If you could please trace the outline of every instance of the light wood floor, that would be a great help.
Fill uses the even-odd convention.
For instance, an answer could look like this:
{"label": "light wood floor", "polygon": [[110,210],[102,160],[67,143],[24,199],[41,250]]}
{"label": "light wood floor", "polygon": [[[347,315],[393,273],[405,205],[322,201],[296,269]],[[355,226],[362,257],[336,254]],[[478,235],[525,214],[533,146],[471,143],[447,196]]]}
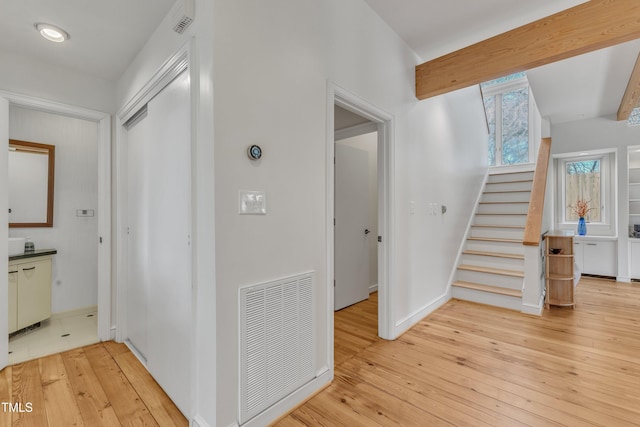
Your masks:
{"label": "light wood floor", "polygon": [[551,308],[541,318],[453,299],[394,342],[375,338],[375,301],[367,301],[335,314],[335,380],[329,387],[278,422],[278,426],[354,426],[359,425],[454,426],[636,426],[640,425],[640,283],[630,284],[583,278],[577,288],[576,310]]}
{"label": "light wood floor", "polygon": [[0,372],[0,402],[18,403],[20,412],[12,412],[0,405],[0,427],[18,426],[45,427],[76,427],[159,426],[188,426],[188,422],[140,363],[125,345],[112,342],[105,342],[8,367]]}

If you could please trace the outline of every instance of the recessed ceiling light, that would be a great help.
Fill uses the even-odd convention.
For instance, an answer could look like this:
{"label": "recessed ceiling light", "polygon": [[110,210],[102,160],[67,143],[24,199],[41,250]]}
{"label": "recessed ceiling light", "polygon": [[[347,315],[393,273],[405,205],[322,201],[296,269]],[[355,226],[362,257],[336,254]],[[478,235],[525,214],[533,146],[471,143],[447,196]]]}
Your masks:
{"label": "recessed ceiling light", "polygon": [[33,25],[40,33],[44,38],[53,42],[61,43],[66,40],[70,39],[70,35],[64,30],[56,26],[50,24],[42,23],[37,23]]}

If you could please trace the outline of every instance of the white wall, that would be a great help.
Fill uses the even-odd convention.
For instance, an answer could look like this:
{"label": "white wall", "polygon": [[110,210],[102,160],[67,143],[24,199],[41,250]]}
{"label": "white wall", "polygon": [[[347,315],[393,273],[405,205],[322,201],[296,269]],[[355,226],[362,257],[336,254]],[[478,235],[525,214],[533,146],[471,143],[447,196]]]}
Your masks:
{"label": "white wall", "polygon": [[371,232],[369,242],[369,283],[370,289],[377,287],[378,281],[378,244],[377,240],[378,232],[378,204],[377,161],[377,150],[378,136],[377,132],[374,132],[358,136],[341,140],[338,143],[347,145],[367,152],[369,165],[368,171],[369,189],[369,193],[368,197],[369,203],[369,224],[368,228]]}
{"label": "white wall", "polygon": [[[362,0],[330,0],[321,2],[286,0],[271,2],[220,0],[196,0],[197,18],[184,36],[175,35],[164,22],[118,82],[118,107],[124,105],[189,37],[195,37],[197,69],[192,75],[199,90],[195,101],[196,121],[194,164],[195,200],[195,275],[197,288],[196,369],[197,420],[201,424],[228,426],[237,420],[237,327],[238,287],[311,270],[315,270],[317,336],[320,341],[315,355],[318,369],[328,365],[325,323],[329,314],[326,302],[326,166],[327,81],[332,81],[394,116],[396,243],[394,287],[397,297],[394,319],[398,331],[446,299],[447,282],[486,168],[486,126],[478,87],[421,102],[415,100],[413,75],[417,57]],[[238,189],[266,191],[268,215],[239,217],[237,210]],[[245,154],[248,144],[260,144],[265,152],[261,162],[251,162]],[[426,216],[426,202],[447,204],[447,215]],[[408,208],[411,199],[419,206],[415,216],[409,217]],[[215,116],[211,103],[215,99]]]}
{"label": "white wall", "polygon": [[629,277],[628,254],[628,188],[627,184],[628,168],[627,147],[637,145],[640,140],[640,127],[629,127],[626,121],[616,121],[614,116],[602,117],[552,125],[552,154],[557,154],[598,149],[612,148],[616,150],[617,175],[617,225],[618,247],[618,277],[624,278]]}
{"label": "white wall", "polygon": [[[97,305],[98,228],[97,143],[98,124],[94,122],[11,106],[10,111],[10,138],[53,145],[55,146],[54,226],[50,228],[10,228],[10,236],[29,237],[34,243],[37,249],[57,248],[58,254],[53,257],[52,296],[52,312],[57,313]],[[76,217],[77,209],[93,209],[96,216],[88,218]]]}
{"label": "white wall", "polygon": [[[316,271],[317,370],[328,365],[325,323],[327,318],[326,211],[327,81],[331,81],[395,116],[394,150],[395,216],[395,274],[392,285],[398,302],[393,306],[395,330],[399,332],[447,298],[447,283],[486,168],[486,126],[478,87],[420,102],[414,97],[414,67],[418,60],[396,34],[360,0],[328,0],[323,2],[284,0],[272,2],[220,0],[214,4],[216,197],[217,299],[218,332],[218,425],[227,426],[237,419],[238,287],[311,270]],[[262,217],[237,215],[238,189],[266,191],[268,214]],[[265,152],[259,164],[249,161],[245,153],[247,145],[259,143]],[[448,214],[428,216],[425,208],[428,202],[448,205]],[[416,215],[409,216],[409,201],[416,201]]]}
{"label": "white wall", "polygon": [[115,83],[73,70],[49,64],[36,59],[0,50],[0,63],[5,64],[0,70],[0,89],[51,101],[55,101],[75,106],[107,112],[115,112]]}

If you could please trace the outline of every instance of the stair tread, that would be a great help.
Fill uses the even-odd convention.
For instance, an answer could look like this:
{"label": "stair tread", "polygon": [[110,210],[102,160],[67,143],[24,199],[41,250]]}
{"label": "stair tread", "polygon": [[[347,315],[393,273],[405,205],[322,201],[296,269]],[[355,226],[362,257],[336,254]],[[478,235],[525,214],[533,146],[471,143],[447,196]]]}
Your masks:
{"label": "stair tread", "polygon": [[466,240],[479,241],[491,241],[495,242],[514,243],[522,243],[523,241],[524,240],[499,238],[481,237],[470,237]]}
{"label": "stair tread", "polygon": [[511,193],[529,193],[532,191],[530,190],[506,190],[502,191],[483,191],[484,194],[492,194]]}
{"label": "stair tread", "polygon": [[522,271],[511,270],[494,268],[490,267],[477,266],[471,265],[462,264],[458,265],[458,269],[470,271],[482,272],[483,273],[488,273],[507,276],[520,277],[524,278],[524,272]]}
{"label": "stair tread", "polygon": [[484,202],[482,201],[478,203],[481,204],[528,204],[531,202],[527,201],[498,201]]}
{"label": "stair tread", "polygon": [[523,229],[526,227],[523,225],[499,225],[479,224],[472,224],[471,227],[486,228],[495,228],[516,229]]}
{"label": "stair tread", "polygon": [[527,214],[525,213],[477,213],[474,215],[514,215],[527,216]]}
{"label": "stair tread", "polygon": [[522,298],[522,292],[517,290],[510,289],[499,287],[468,282],[462,281],[457,281],[453,283],[452,282],[452,286],[482,291],[492,293]]}
{"label": "stair tread", "polygon": [[514,254],[499,252],[480,251],[472,250],[466,250],[461,253],[469,255],[476,255],[492,257],[504,258],[519,259],[524,260],[524,255],[518,254]]}
{"label": "stair tread", "polygon": [[533,182],[533,180],[531,179],[527,179],[525,180],[515,180],[497,181],[487,181],[486,185],[487,184],[497,184],[514,183]]}

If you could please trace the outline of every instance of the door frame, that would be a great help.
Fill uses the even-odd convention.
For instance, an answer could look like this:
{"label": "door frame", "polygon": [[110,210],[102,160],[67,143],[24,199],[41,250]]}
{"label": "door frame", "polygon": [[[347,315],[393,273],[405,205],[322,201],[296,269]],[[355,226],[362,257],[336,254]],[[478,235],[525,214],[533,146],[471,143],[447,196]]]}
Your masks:
{"label": "door frame", "polygon": [[394,263],[393,258],[395,251],[393,202],[394,198],[394,152],[393,135],[394,121],[393,116],[336,84],[329,82],[327,100],[327,128],[326,165],[327,193],[326,232],[327,252],[326,256],[327,270],[327,326],[328,358],[332,373],[334,366],[334,324],[333,320],[334,306],[334,256],[335,252],[334,229],[335,205],[334,159],[335,153],[334,109],[335,105],[350,111],[376,124],[378,135],[378,233],[382,240],[378,247],[378,335],[384,339],[394,339],[394,271]]}
{"label": "door frame", "polygon": [[15,93],[0,90],[0,96],[8,100],[9,106],[13,106],[36,110],[58,115],[62,115],[98,123],[98,237],[99,241],[98,252],[98,339],[103,342],[114,338],[111,325],[111,234],[111,114],[103,112],[74,106]]}

